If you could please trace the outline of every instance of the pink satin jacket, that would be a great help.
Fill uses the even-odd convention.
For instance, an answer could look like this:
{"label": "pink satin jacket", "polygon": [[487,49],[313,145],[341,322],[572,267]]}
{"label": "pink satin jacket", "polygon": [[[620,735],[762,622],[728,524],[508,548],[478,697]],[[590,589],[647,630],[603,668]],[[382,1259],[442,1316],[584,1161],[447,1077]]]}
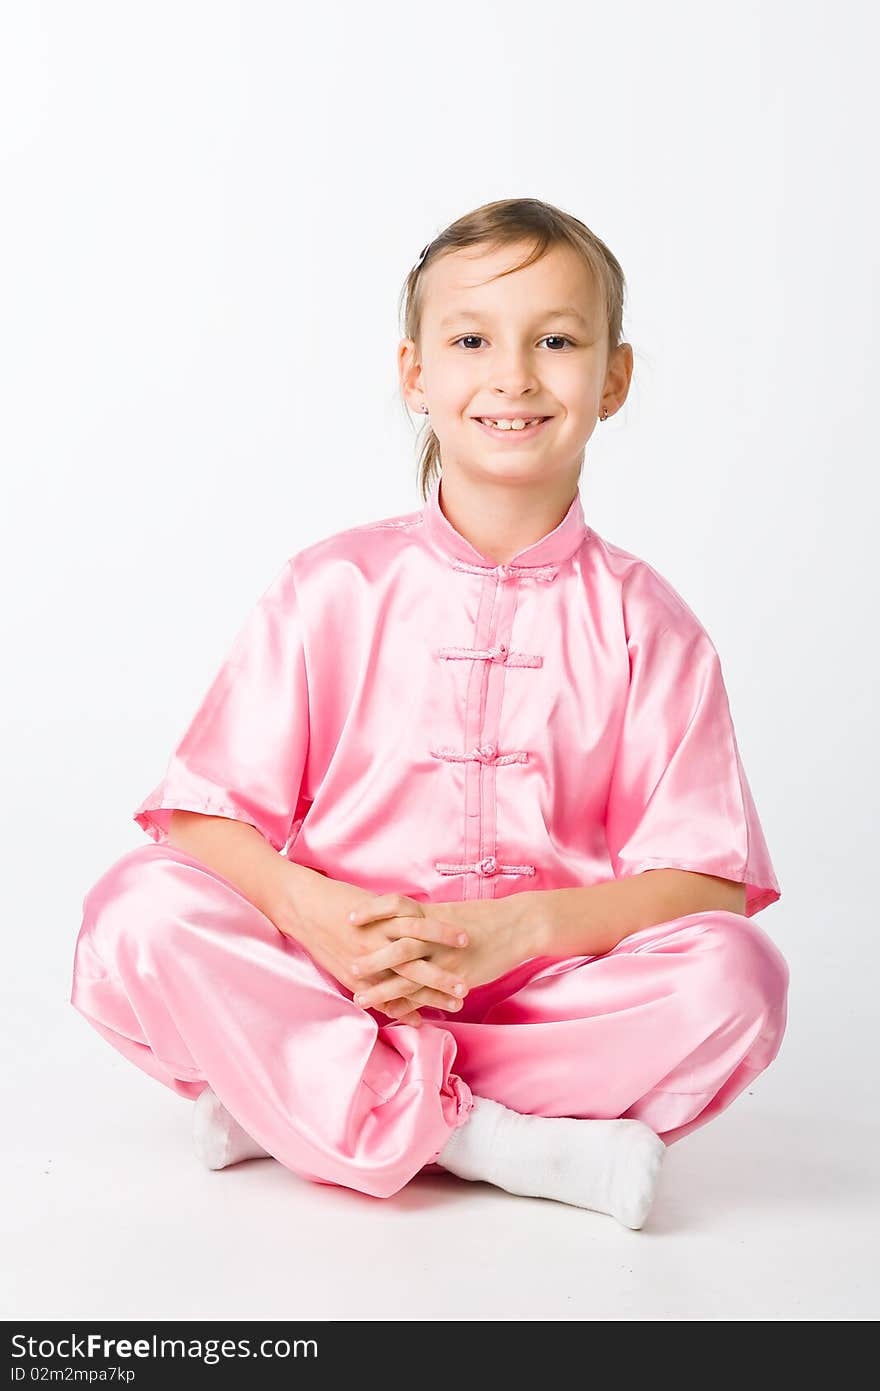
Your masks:
{"label": "pink satin jacket", "polygon": [[171,809],[186,809],[250,822],[287,858],[375,893],[399,891],[423,902],[500,897],[514,892],[586,885],[662,866],[695,871],[746,883],[748,917],[781,897],[738,748],[718,654],[700,622],[675,589],[646,562],[606,541],[585,524],[579,492],[559,525],[504,566],[492,563],[455,530],[442,511],[437,479],[422,509],[342,531],[294,553],[256,603],[169,761],[164,778],[134,812],[134,820],[156,841],[166,840]]}

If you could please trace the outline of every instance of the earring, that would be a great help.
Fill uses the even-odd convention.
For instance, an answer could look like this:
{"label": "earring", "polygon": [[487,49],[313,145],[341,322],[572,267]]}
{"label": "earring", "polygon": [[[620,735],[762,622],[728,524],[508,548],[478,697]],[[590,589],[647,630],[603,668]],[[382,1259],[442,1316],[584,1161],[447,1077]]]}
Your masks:
{"label": "earring", "polygon": [[607,408],[603,407],[601,412],[600,419],[604,421],[608,417],[608,412]]}
{"label": "earring", "polygon": [[423,404],[421,408],[422,412],[428,415],[429,411],[429,410],[426,404]]}

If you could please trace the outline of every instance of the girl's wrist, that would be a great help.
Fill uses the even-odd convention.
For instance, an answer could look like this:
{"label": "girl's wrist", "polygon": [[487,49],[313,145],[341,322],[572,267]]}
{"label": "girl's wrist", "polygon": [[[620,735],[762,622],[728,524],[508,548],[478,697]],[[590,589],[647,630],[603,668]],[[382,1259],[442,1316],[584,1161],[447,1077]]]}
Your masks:
{"label": "girl's wrist", "polygon": [[502,922],[509,932],[520,962],[547,954],[547,931],[546,914],[540,892],[522,891],[494,901]]}
{"label": "girl's wrist", "polygon": [[271,889],[271,919],[280,930],[305,945],[312,916],[310,908],[321,888],[328,883],[326,877],[313,870],[280,857],[279,870],[276,882]]}

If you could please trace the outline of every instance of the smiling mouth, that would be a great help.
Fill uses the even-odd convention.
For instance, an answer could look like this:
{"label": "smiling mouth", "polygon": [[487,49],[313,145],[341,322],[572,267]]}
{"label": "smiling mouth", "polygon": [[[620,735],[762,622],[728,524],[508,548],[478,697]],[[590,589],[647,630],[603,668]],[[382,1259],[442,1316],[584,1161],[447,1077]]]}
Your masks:
{"label": "smiling mouth", "polygon": [[525,425],[511,422],[505,425],[497,425],[490,417],[474,417],[470,418],[486,432],[494,436],[529,437],[538,432],[552,417],[537,416],[531,418],[531,422]]}

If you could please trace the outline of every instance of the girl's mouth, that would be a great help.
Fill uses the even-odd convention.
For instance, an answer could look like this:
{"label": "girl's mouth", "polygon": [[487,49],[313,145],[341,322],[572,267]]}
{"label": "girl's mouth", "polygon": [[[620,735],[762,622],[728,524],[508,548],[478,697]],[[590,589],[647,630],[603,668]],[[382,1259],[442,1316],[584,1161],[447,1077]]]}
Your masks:
{"label": "girl's mouth", "polygon": [[485,434],[495,439],[507,442],[530,439],[534,438],[554,417],[543,418],[536,424],[523,427],[500,427],[486,423],[485,418],[479,418],[473,417],[474,421]]}

